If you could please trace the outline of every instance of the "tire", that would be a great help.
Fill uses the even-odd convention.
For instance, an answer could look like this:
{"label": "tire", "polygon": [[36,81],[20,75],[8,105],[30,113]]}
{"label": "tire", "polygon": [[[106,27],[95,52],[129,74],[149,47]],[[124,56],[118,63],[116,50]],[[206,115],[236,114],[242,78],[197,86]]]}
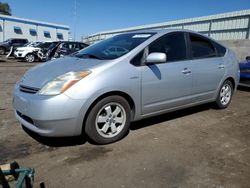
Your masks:
{"label": "tire", "polygon": [[130,107],[127,101],[123,97],[117,96],[109,96],[101,100],[92,108],[87,117],[85,125],[85,132],[90,139],[95,143],[100,144],[107,144],[115,142],[119,140],[125,136],[129,129],[131,112]]}
{"label": "tire", "polygon": [[4,47],[0,47],[0,55],[5,55],[6,51]]}
{"label": "tire", "polygon": [[33,54],[27,54],[25,57],[25,61],[31,63],[35,61],[35,55]]}
{"label": "tire", "polygon": [[215,104],[218,109],[224,109],[228,107],[232,99],[233,93],[233,89],[234,91],[233,87],[232,82],[228,80],[226,80],[222,85],[218,93],[217,98]]}

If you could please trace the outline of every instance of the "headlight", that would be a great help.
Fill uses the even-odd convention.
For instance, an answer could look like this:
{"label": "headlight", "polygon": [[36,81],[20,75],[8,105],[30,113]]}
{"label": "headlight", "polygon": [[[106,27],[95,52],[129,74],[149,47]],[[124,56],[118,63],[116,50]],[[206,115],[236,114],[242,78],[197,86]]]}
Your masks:
{"label": "headlight", "polygon": [[56,95],[60,94],[64,92],[76,83],[82,79],[87,76],[92,72],[90,71],[81,71],[79,72],[69,72],[64,74],[49,82],[39,91],[40,96],[41,95]]}

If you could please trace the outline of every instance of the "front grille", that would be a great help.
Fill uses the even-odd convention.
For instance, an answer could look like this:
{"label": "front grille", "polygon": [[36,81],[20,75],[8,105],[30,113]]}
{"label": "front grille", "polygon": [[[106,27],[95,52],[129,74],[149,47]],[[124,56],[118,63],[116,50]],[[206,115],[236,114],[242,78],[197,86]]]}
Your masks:
{"label": "front grille", "polygon": [[31,124],[34,125],[34,124],[33,120],[29,117],[25,115],[24,116],[21,112],[17,111],[16,112],[18,115],[20,117]]}
{"label": "front grille", "polygon": [[21,85],[20,84],[19,88],[21,92],[23,92],[33,94],[37,93],[39,90],[40,89],[32,87]]}

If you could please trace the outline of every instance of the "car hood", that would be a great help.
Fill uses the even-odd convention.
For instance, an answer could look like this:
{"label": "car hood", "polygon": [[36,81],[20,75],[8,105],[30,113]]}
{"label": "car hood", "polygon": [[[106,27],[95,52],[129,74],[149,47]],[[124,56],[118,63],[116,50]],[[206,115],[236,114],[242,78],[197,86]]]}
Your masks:
{"label": "car hood", "polygon": [[48,82],[53,80],[59,76],[68,72],[73,71],[80,71],[93,69],[94,67],[99,66],[104,63],[103,60],[89,59],[82,59],[74,57],[65,56],[65,57],[53,60],[50,61],[39,65],[34,67],[27,71],[20,81],[20,85],[22,85],[37,88],[41,88]]}
{"label": "car hood", "polygon": [[41,48],[33,47],[18,47],[17,50],[23,50],[28,51],[39,50]]}

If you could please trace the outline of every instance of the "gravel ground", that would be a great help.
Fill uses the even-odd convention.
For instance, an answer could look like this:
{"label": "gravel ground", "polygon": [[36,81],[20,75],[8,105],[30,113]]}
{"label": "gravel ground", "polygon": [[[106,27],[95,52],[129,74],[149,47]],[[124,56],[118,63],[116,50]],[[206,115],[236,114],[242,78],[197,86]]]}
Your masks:
{"label": "gravel ground", "polygon": [[1,60],[0,66],[0,163],[11,162],[15,160],[22,166],[35,168],[35,185],[37,186],[39,182],[44,181],[47,187],[136,187],[168,187],[172,188],[183,187],[200,187],[231,188],[250,187],[250,93],[249,89],[240,88],[235,95],[229,108],[222,110],[216,110],[209,104],[170,113],[133,123],[129,133],[125,138],[118,142],[113,144],[102,146],[93,145],[81,137],[48,139],[43,138],[23,130],[19,123],[15,119],[11,105],[12,99],[12,92],[14,85],[27,69],[35,65],[13,60]]}

